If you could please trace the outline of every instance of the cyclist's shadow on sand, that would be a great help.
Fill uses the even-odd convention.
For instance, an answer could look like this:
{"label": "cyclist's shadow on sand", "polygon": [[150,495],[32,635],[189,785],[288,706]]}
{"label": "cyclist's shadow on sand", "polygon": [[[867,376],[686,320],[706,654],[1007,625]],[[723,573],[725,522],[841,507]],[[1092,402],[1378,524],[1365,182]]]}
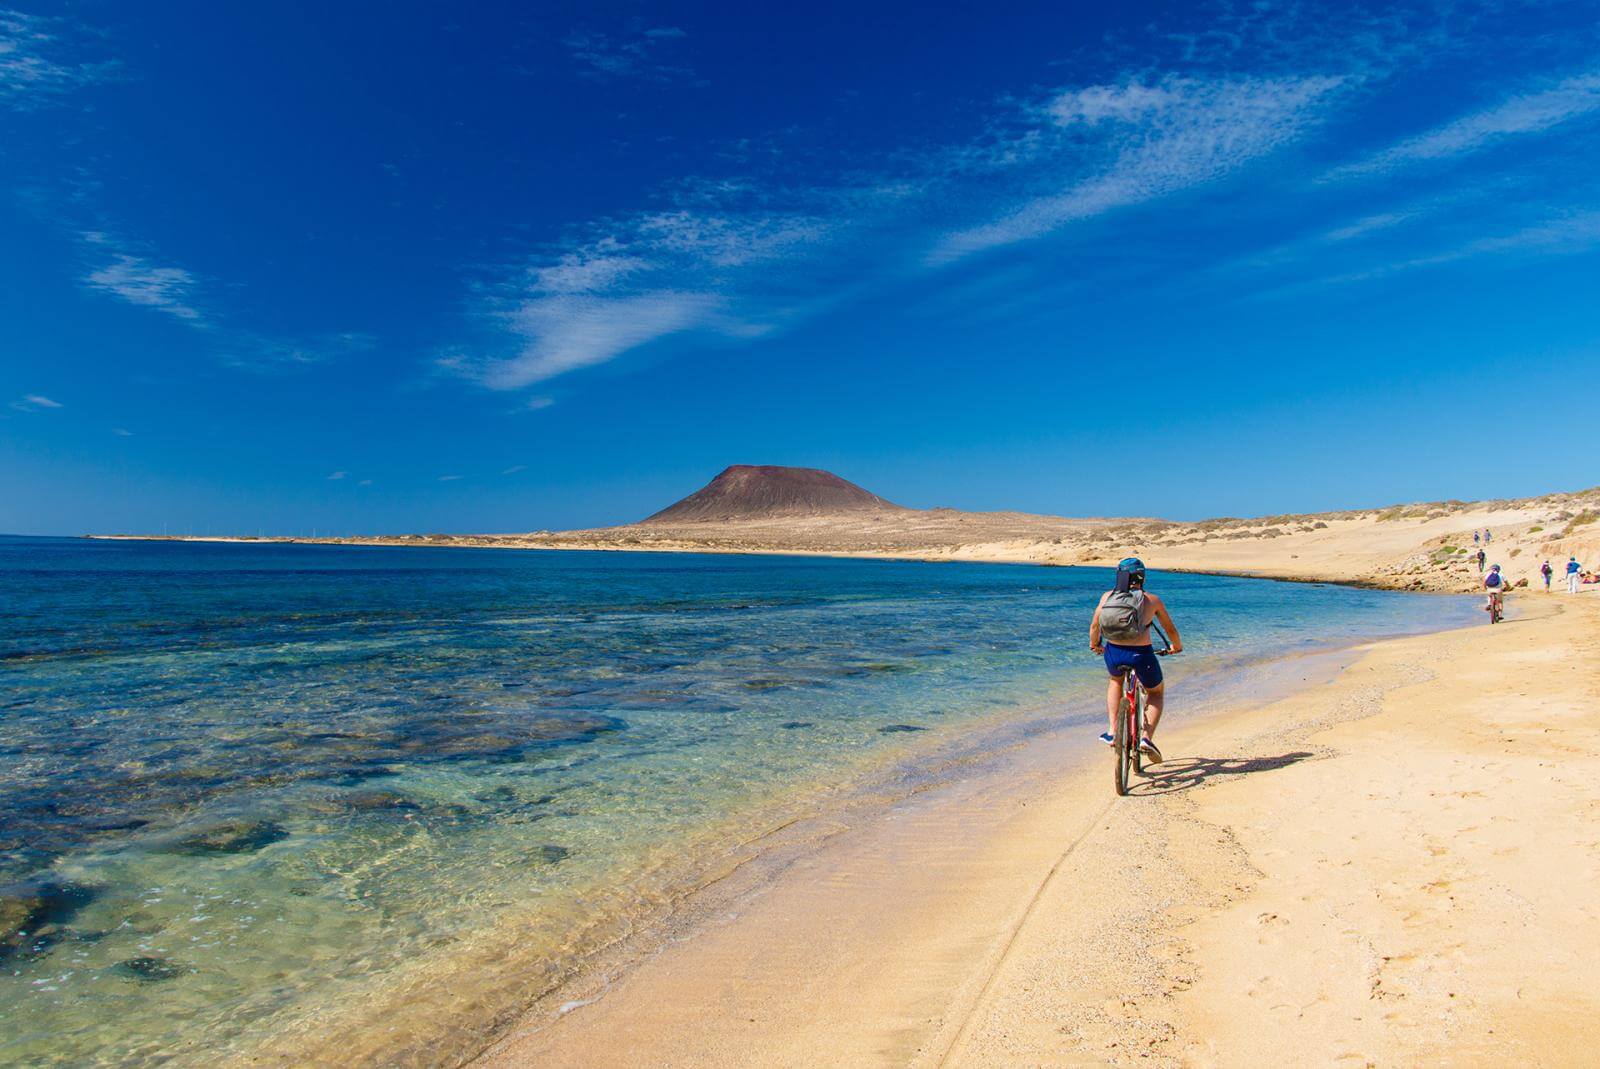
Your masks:
{"label": "cyclist's shadow on sand", "polygon": [[1215,758],[1199,757],[1170,759],[1156,766],[1147,766],[1142,776],[1134,777],[1129,790],[1130,795],[1149,793],[1172,793],[1195,788],[1214,778],[1276,770],[1293,765],[1318,755],[1308,751],[1297,751],[1274,756],[1246,758]]}

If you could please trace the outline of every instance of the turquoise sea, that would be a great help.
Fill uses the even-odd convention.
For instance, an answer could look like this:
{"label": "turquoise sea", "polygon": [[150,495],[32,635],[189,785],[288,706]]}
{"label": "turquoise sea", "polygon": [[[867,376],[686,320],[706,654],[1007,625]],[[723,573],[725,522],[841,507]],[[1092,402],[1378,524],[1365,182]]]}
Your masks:
{"label": "turquoise sea", "polygon": [[[1104,570],[777,557],[0,539],[0,1064],[47,1066],[215,1065],[254,1058],[290,1065],[332,1036],[384,1033],[345,1051],[380,1051],[384,1063],[450,1064],[587,950],[669,900],[696,856],[761,827],[766,813],[1029,712],[1081,727],[1086,747],[1099,727],[1100,668],[1084,647],[1087,618],[1110,576]],[[1178,679],[1294,652],[1474,622],[1475,600],[1157,572],[1150,584],[1168,598],[1191,651],[1168,667]]]}

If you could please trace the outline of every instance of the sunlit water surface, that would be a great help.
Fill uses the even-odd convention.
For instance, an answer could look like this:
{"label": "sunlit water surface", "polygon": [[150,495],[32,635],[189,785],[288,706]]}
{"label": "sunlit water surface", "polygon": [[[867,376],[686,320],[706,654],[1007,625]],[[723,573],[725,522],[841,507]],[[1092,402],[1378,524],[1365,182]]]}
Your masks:
{"label": "sunlit water surface", "polygon": [[[1100,672],[1082,637],[1105,571],[799,558],[113,542],[0,538],[0,1065],[210,1065],[266,1047],[281,1054],[359,1019],[402,1036],[382,1049],[389,1060],[446,1061],[583,949],[671,891],[662,874],[793,792],[835,785],[985,724],[1049,703],[1093,728]],[[1179,674],[1368,637],[1445,627],[1472,619],[1468,601],[1329,587],[1171,574],[1151,579],[1174,607],[1190,648]]]}

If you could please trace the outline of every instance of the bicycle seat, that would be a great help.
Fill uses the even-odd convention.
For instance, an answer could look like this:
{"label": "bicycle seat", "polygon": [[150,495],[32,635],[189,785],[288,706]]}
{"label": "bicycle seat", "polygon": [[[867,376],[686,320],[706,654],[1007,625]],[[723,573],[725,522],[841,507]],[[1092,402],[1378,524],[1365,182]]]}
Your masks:
{"label": "bicycle seat", "polygon": [[1132,665],[1119,665],[1113,670],[1112,674],[1116,676],[1124,676],[1135,670]]}

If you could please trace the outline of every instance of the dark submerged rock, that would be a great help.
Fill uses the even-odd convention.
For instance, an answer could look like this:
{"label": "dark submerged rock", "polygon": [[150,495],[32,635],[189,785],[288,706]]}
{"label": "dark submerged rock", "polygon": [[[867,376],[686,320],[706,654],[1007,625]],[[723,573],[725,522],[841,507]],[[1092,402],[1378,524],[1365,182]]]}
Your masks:
{"label": "dark submerged rock", "polygon": [[0,961],[19,953],[39,953],[54,941],[49,933],[73,917],[97,895],[96,889],[76,884],[44,878],[0,886]]}
{"label": "dark submerged rock", "polygon": [[780,688],[789,685],[789,681],[777,678],[762,677],[745,680],[741,685],[747,689],[760,691]]}
{"label": "dark submerged rock", "polygon": [[344,806],[353,811],[363,812],[393,810],[415,811],[421,808],[417,803],[394,791],[374,789],[352,792],[338,799]]}
{"label": "dark submerged rock", "polygon": [[922,726],[903,724],[885,725],[877,729],[881,733],[891,733],[914,732],[928,730]]}
{"label": "dark submerged rock", "polygon": [[548,844],[539,847],[534,851],[537,859],[547,864],[558,864],[568,858],[571,854],[571,850],[558,845]]}
{"label": "dark submerged rock", "polygon": [[287,831],[280,825],[272,821],[228,820],[179,839],[169,848],[171,852],[192,856],[218,856],[253,852],[288,837]]}
{"label": "dark submerged rock", "polygon": [[813,722],[788,721],[779,725],[781,729],[792,730],[807,728],[813,726]]}
{"label": "dark submerged rock", "polygon": [[114,967],[114,971],[125,978],[144,983],[162,982],[176,978],[189,970],[166,959],[153,957],[138,957],[119,963]]}

